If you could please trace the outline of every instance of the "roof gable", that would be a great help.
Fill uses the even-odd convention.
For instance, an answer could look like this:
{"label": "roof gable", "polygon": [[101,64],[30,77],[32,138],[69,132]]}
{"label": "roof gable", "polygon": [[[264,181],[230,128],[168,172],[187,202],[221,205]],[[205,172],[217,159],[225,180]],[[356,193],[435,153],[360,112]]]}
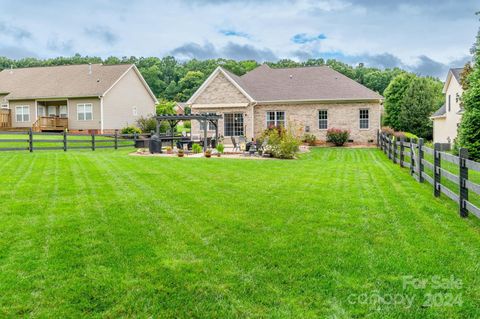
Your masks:
{"label": "roof gable", "polygon": [[443,89],[443,93],[446,93],[450,84],[453,78],[460,86],[461,84],[461,73],[463,70],[463,68],[453,68],[451,69],[450,69],[447,75],[447,78],[444,85]]}
{"label": "roof gable", "polygon": [[[207,91],[208,91],[211,85],[217,85],[221,82],[231,84],[232,88],[236,90],[240,94],[244,97],[244,99],[250,102],[254,101],[252,97],[246,92],[243,85],[241,85],[241,81],[239,77],[225,70],[221,67],[217,67],[207,79],[192,96],[187,102],[187,104],[191,104],[196,103],[199,98]],[[224,86],[223,90],[224,89],[228,89],[228,86]],[[235,92],[230,91],[231,95]],[[220,92],[221,94],[225,94],[225,92]],[[215,103],[215,101],[208,103]],[[221,96],[218,98],[221,99]]]}
{"label": "roof gable", "polygon": [[[0,92],[4,92],[8,93],[6,98],[10,100],[21,99],[52,98],[84,97],[103,96],[113,86],[132,68],[137,69],[133,64],[113,65],[91,64],[93,65],[76,65],[45,67],[24,68],[18,69],[7,69],[0,72]],[[152,94],[149,88],[149,93]]]}

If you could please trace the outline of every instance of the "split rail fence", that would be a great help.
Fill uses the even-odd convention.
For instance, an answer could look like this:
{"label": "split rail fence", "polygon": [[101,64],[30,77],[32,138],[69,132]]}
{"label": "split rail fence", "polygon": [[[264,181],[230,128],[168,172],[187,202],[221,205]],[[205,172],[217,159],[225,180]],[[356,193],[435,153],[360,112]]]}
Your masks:
{"label": "split rail fence", "polygon": [[[468,159],[468,150],[463,148],[459,149],[459,157],[443,151],[446,149],[445,144],[438,143],[434,144],[434,148],[426,147],[422,138],[415,140],[408,140],[404,138],[397,138],[389,136],[382,132],[378,133],[377,145],[394,163],[410,169],[410,174],[420,183],[427,182],[433,186],[434,197],[438,197],[442,194],[459,204],[459,213],[461,217],[467,217],[470,212],[480,219],[480,209],[469,200],[469,192],[480,195],[480,184],[474,183],[469,177],[469,173],[480,172],[480,163]],[[454,186],[447,187],[447,183]],[[451,172],[455,170],[458,174]]]}
{"label": "split rail fence", "polygon": [[71,134],[67,132],[53,133],[55,132],[35,132],[31,129],[23,132],[16,132],[0,131],[0,151],[27,151],[31,152],[39,150],[62,150],[64,151],[77,149],[89,149],[93,151],[97,149],[116,149],[128,147],[135,147],[138,141],[144,137],[149,137],[151,134],[120,134],[116,132],[113,134]]}

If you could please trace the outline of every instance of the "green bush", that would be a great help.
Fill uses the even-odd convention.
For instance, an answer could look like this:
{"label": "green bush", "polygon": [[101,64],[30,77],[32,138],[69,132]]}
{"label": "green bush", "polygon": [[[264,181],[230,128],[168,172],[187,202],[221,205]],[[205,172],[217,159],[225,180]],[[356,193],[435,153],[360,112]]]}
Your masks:
{"label": "green bush", "polygon": [[268,140],[266,149],[265,151],[270,154],[275,158],[288,159],[293,159],[298,151],[301,143],[299,138],[295,136],[292,132],[282,127],[276,127],[267,129],[259,140],[263,142],[266,138]]}
{"label": "green bush", "polygon": [[156,131],[156,129],[157,121],[152,117],[145,117],[141,116],[136,122],[137,126],[140,128],[141,132],[145,133],[149,133],[152,131]]}
{"label": "green bush", "polygon": [[332,143],[336,146],[342,146],[348,141],[350,134],[348,130],[345,130],[333,128],[328,130],[327,131],[327,141]]}
{"label": "green bush", "polygon": [[183,127],[186,128],[191,129],[191,121],[184,121],[183,123]]}
{"label": "green bush", "polygon": [[223,144],[219,144],[216,146],[216,150],[220,153],[223,153],[224,151],[224,146]]}
{"label": "green bush", "polygon": [[203,148],[198,144],[194,144],[193,143],[192,148],[193,153],[197,154],[202,152]]}
{"label": "green bush", "polygon": [[138,128],[133,126],[128,126],[121,129],[121,134],[136,134],[134,133],[140,134],[141,132],[142,131]]}
{"label": "green bush", "polygon": [[303,142],[308,143],[308,145],[313,146],[317,145],[316,144],[316,136],[312,134],[305,134],[303,138]]}

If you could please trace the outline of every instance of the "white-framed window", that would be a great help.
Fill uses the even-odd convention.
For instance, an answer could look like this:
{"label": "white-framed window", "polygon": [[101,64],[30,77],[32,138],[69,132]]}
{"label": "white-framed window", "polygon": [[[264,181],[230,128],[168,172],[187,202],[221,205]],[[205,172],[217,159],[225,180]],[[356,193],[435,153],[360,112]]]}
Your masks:
{"label": "white-framed window", "polygon": [[30,122],[30,106],[26,105],[22,105],[24,106],[17,106],[15,107],[16,117],[16,122]]}
{"label": "white-framed window", "polygon": [[59,117],[62,118],[68,118],[68,109],[66,105],[63,105],[59,107]]}
{"label": "white-framed window", "polygon": [[93,105],[90,103],[86,103],[82,104],[77,104],[77,120],[82,121],[88,121],[93,119]]}
{"label": "white-framed window", "polygon": [[328,129],[328,110],[319,110],[318,115],[319,124],[319,128],[320,130],[324,130]]}
{"label": "white-framed window", "polygon": [[138,116],[138,111],[136,106],[133,106],[132,108],[132,112],[133,116]]}
{"label": "white-framed window", "polygon": [[359,124],[360,129],[369,129],[369,109],[360,109],[359,112]]}
{"label": "white-framed window", "polygon": [[228,113],[224,114],[224,135],[227,136],[243,136],[244,134],[244,122],[243,113]]}
{"label": "white-framed window", "polygon": [[448,112],[452,111],[451,110],[451,95],[448,95]]}
{"label": "white-framed window", "polygon": [[48,105],[48,115],[49,117],[53,117],[57,116],[57,106],[50,105],[49,107]]}
{"label": "white-framed window", "polygon": [[266,116],[266,122],[267,128],[276,127],[281,127],[279,126],[285,127],[285,112],[283,111],[267,111]]}

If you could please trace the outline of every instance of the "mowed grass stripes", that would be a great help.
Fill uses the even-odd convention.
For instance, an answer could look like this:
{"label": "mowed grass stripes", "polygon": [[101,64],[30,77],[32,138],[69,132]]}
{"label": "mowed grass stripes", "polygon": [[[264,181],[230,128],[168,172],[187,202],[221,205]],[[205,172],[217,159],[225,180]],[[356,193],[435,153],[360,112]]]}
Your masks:
{"label": "mowed grass stripes", "polygon": [[[445,198],[433,198],[430,185],[416,183],[407,171],[391,163],[382,152],[374,149],[315,149],[294,161],[260,161],[221,159],[164,158],[128,156],[128,150],[85,152],[0,153],[0,316],[5,317],[188,317],[211,318],[239,317],[430,318],[469,318],[477,316],[480,303],[479,255],[480,251],[480,222],[474,217],[460,219],[456,204]],[[462,284],[460,289],[436,289],[429,284],[425,289],[403,288],[405,276],[429,280],[433,277],[458,279]],[[461,304],[425,305],[428,293],[461,295]],[[411,305],[370,300],[363,302],[358,296],[387,296],[400,295],[414,299]]]}

